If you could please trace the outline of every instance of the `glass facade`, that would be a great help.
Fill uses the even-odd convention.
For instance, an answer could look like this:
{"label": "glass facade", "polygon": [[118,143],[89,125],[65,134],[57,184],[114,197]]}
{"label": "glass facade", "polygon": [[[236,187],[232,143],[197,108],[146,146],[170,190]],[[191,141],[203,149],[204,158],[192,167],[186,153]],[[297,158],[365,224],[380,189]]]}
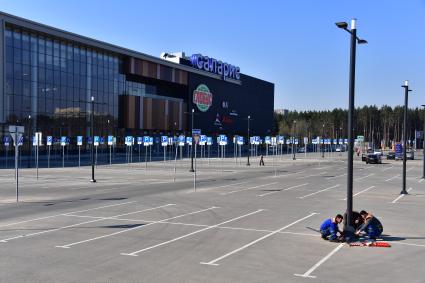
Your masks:
{"label": "glass facade", "polygon": [[[139,96],[157,98],[162,98],[158,95],[156,85],[127,80],[123,70],[125,62],[121,55],[83,45],[13,26],[8,24],[5,29],[5,80],[4,107],[6,124],[21,124],[27,128],[31,127],[31,132],[40,131],[45,135],[74,137],[78,135],[90,136],[90,97],[94,96],[95,134],[100,136],[113,135],[123,135],[124,129],[118,129],[119,121],[119,95]],[[169,71],[166,76],[171,76]]]}

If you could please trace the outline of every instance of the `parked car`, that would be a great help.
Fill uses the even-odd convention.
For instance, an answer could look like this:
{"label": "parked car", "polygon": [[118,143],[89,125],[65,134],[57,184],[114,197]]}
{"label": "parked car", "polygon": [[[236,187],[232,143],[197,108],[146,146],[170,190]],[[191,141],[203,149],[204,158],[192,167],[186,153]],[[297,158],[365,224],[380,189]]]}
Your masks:
{"label": "parked car", "polygon": [[391,152],[388,152],[387,156],[387,160],[395,160],[396,155],[394,151],[389,151]]}
{"label": "parked car", "polygon": [[370,163],[380,164],[382,163],[382,159],[381,154],[372,153],[368,153],[370,154],[367,154],[366,159],[366,164],[372,164]]}

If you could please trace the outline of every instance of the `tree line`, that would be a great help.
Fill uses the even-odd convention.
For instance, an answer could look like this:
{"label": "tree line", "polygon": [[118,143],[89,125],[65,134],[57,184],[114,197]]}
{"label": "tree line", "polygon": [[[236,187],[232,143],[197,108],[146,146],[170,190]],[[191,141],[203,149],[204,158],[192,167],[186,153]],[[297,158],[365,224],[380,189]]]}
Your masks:
{"label": "tree line", "polygon": [[[309,140],[317,136],[323,136],[327,138],[347,138],[347,128],[348,110],[337,108],[336,109],[324,111],[290,111],[285,115],[274,112],[275,129],[278,131],[278,134],[286,136],[309,137]],[[360,135],[365,137],[365,141],[372,143],[376,146],[391,146],[393,142],[400,142],[403,138],[404,106],[399,106],[393,107],[385,105],[379,108],[374,105],[355,109],[354,118],[354,136]],[[407,139],[414,140],[415,136],[415,131],[423,131],[425,109],[413,108],[415,109],[408,109]]]}

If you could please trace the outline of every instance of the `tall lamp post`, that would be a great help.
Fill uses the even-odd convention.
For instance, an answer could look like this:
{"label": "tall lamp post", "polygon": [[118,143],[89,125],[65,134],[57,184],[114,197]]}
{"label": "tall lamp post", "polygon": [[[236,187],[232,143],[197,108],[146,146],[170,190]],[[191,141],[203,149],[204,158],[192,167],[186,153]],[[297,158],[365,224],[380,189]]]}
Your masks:
{"label": "tall lamp post", "polygon": [[248,136],[247,141],[248,147],[247,164],[245,165],[250,166],[250,159],[249,161],[250,157],[250,115],[248,115],[247,120],[247,132]]}
{"label": "tall lamp post", "polygon": [[294,120],[293,123],[293,141],[292,146],[293,156],[293,160],[296,160],[296,150],[294,150],[294,146],[296,137],[295,138],[296,130],[296,120]]}
{"label": "tall lamp post", "polygon": [[31,163],[32,147],[31,142],[32,128],[31,119],[31,115],[28,115],[28,146],[29,156],[27,160],[27,167],[29,168],[31,167]]}
{"label": "tall lamp post", "polygon": [[324,148],[324,145],[325,140],[324,137],[324,129],[325,125],[323,122],[322,129],[322,142],[321,146],[322,152],[322,158],[326,157],[324,155],[325,146]]}
{"label": "tall lamp post", "polygon": [[355,86],[355,74],[356,52],[356,44],[365,44],[368,42],[357,37],[356,19],[351,19],[351,28],[349,31],[347,22],[339,22],[335,25],[351,34],[350,57],[350,63],[349,86],[349,101],[348,124],[347,123],[348,131],[348,150],[347,187],[347,207],[346,214],[347,216],[344,222],[344,234],[347,239],[351,239],[353,235],[354,229],[351,225],[352,221],[353,201],[353,158],[354,134],[353,130],[354,122],[354,108]]}
{"label": "tall lamp post", "polygon": [[94,153],[94,98],[95,97],[91,96],[91,116],[90,121],[91,119],[91,141],[92,139],[91,148],[91,158],[92,176],[90,181],[94,183],[95,181],[96,183],[94,168],[95,168]]}
{"label": "tall lamp post", "polygon": [[408,83],[407,79],[402,87],[405,89],[405,94],[404,113],[403,134],[403,171],[402,186],[402,190],[399,194],[409,194],[406,190],[406,156],[407,136],[407,120],[408,100],[408,92],[412,90],[410,90],[408,84]]}
{"label": "tall lamp post", "polygon": [[191,150],[191,170],[190,168],[189,172],[194,172],[194,166],[193,168],[194,162],[194,151],[193,153],[194,141],[193,129],[194,127],[194,108],[192,108],[191,113],[191,135],[192,139],[191,146],[190,152]]}
{"label": "tall lamp post", "polygon": [[[424,118],[424,122],[423,133],[423,137],[422,135],[423,139],[423,174],[422,178],[425,179],[425,116]],[[425,105],[420,105],[423,107],[424,107],[425,110]]]}

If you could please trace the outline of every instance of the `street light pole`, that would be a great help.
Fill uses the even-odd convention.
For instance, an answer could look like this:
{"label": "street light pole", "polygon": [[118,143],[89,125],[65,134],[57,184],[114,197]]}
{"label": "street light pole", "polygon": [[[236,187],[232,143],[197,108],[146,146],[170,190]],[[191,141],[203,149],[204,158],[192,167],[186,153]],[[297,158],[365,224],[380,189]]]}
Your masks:
{"label": "street light pole", "polygon": [[321,147],[322,151],[322,158],[324,158],[324,149],[325,151],[324,144],[325,141],[324,136],[324,129],[325,125],[323,122],[322,129],[322,143]]}
{"label": "street light pole", "polygon": [[[423,139],[423,174],[422,178],[425,179],[425,116],[424,118],[424,122],[423,133],[423,137],[422,135]],[[421,106],[424,107],[424,111],[425,109],[425,105],[421,105]]]}
{"label": "street light pole", "polygon": [[295,149],[294,151],[295,144],[295,129],[297,126],[297,120],[294,120],[292,132],[293,139],[292,144],[292,160],[293,160],[297,159],[295,157]]}
{"label": "street light pole", "polygon": [[348,24],[344,22],[336,23],[337,27],[343,29],[351,34],[350,55],[350,63],[349,86],[349,101],[348,124],[347,123],[348,131],[348,149],[347,156],[348,154],[347,183],[347,203],[346,218],[344,222],[344,235],[347,239],[351,239],[353,235],[354,229],[351,225],[352,225],[353,197],[353,160],[354,134],[353,130],[354,124],[354,109],[355,87],[355,74],[356,52],[356,44],[365,44],[368,42],[365,40],[357,38],[356,19],[351,19],[351,30],[348,30]]}
{"label": "street light pole", "polygon": [[193,131],[194,123],[194,110],[192,107],[191,116],[191,135],[192,139],[191,146],[190,152],[191,150],[191,170],[190,168],[189,172],[194,172],[194,166],[193,168],[194,162],[193,163],[194,159],[193,161],[194,153],[193,155],[194,139]]}
{"label": "street light pole", "polygon": [[247,119],[248,123],[247,132],[248,136],[247,141],[248,147],[247,164],[245,165],[250,166],[250,159],[249,161],[250,155],[250,115],[248,115]]}
{"label": "street light pole", "polygon": [[405,89],[405,94],[404,113],[403,134],[403,171],[402,186],[402,190],[399,194],[409,194],[406,190],[406,156],[407,136],[407,120],[408,100],[408,92],[412,90],[409,90],[408,82],[407,79],[402,87]]}
{"label": "street light pole", "polygon": [[96,182],[94,169],[95,165],[94,156],[94,98],[95,97],[91,96],[91,119],[90,117],[91,123],[91,141],[92,139],[91,148],[91,158],[92,176],[90,181],[94,183],[95,182]]}
{"label": "street light pole", "polygon": [[32,147],[31,140],[32,130],[31,119],[31,115],[29,115],[28,118],[28,146],[29,156],[27,160],[27,167],[29,168],[31,167],[31,163]]}

